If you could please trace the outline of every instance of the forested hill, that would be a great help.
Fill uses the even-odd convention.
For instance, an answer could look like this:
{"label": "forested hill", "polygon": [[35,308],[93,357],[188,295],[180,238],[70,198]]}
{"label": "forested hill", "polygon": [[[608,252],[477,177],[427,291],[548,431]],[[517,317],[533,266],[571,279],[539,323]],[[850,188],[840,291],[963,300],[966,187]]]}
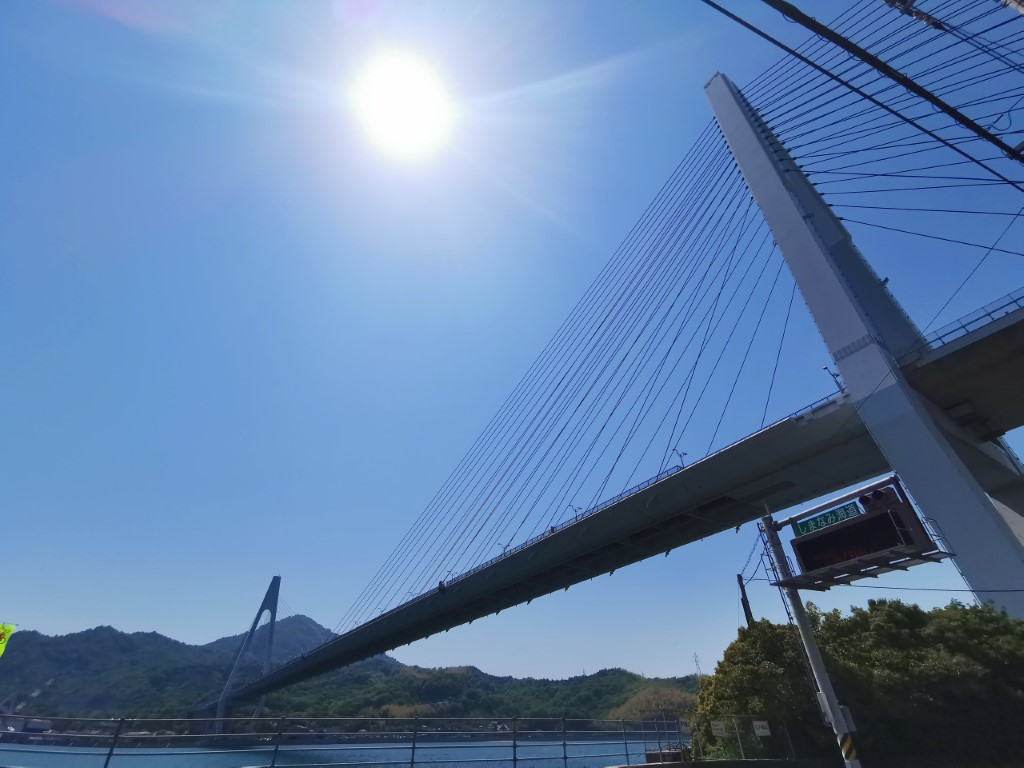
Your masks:
{"label": "forested hill", "polygon": [[[0,713],[15,712],[26,715],[119,717],[186,717],[197,702],[217,695],[244,636],[227,637],[202,646],[185,644],[156,633],[124,633],[110,627],[99,627],[81,632],[53,637],[23,629],[13,634],[0,664]],[[491,676],[471,667],[429,669],[407,666],[387,656],[379,656],[270,695],[267,714],[298,716],[433,716],[635,717],[648,710],[690,705],[696,686],[694,678],[650,679],[619,669],[558,681]],[[274,663],[279,664],[331,638],[331,632],[306,616],[292,616],[276,623]],[[241,677],[255,676],[264,649],[262,628]]]}
{"label": "forested hill", "polygon": [[[276,666],[295,658],[302,653],[326,642],[336,636],[332,632],[312,619],[303,615],[293,615],[279,621],[275,625],[272,659],[272,664]],[[201,647],[233,656],[237,653],[244,639],[244,633],[219,639]],[[263,654],[267,626],[261,626],[257,631],[252,647]]]}

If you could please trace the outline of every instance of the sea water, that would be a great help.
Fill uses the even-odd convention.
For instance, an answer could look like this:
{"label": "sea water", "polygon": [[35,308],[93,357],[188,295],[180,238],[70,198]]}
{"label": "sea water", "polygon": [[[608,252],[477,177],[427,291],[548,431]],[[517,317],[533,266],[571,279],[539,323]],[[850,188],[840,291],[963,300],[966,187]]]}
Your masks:
{"label": "sea water", "polygon": [[[514,758],[512,741],[497,741],[464,743],[428,742],[416,745],[414,754],[411,743],[395,743],[383,745],[291,745],[279,747],[275,765],[285,767],[340,765],[367,768],[452,768],[600,768],[611,766],[644,764],[646,743],[613,741],[564,744],[560,741],[520,741],[516,745]],[[118,748],[110,758],[109,768],[266,768],[275,757],[273,746],[232,749],[164,748]],[[106,748],[40,746],[0,744],[0,768],[103,768],[108,756]]]}

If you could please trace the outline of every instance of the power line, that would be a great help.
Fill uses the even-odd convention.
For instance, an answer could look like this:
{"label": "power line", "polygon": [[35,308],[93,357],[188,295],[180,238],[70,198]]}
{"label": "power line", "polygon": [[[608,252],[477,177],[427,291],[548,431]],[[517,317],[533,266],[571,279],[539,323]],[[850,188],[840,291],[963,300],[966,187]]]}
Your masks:
{"label": "power line", "polygon": [[740,574],[745,574],[749,566],[758,547],[762,542],[759,532],[755,537],[754,542],[743,566],[740,570]]}
{"label": "power line", "polygon": [[1019,160],[1024,159],[1021,153],[962,113],[871,53],[801,11],[786,0],[761,0],[766,4],[795,20],[809,30],[847,51],[912,93],[938,109],[969,130],[998,148],[1012,158]]}
{"label": "power line", "polygon": [[983,163],[941,136],[874,97],[857,86],[823,68],[823,67],[767,33],[721,6],[713,0],[700,0],[704,3],[785,51],[805,62],[805,63],[845,86],[886,111],[902,119],[922,132],[983,168],[994,176],[1024,192],[1024,187],[1013,182],[998,171]]}

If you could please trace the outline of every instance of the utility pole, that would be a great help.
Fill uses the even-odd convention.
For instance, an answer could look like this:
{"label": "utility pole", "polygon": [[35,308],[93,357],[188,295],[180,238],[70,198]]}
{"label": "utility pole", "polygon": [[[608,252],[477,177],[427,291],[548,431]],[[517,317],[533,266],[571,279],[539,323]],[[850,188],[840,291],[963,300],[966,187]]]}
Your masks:
{"label": "utility pole", "polygon": [[[831,726],[839,744],[846,768],[861,768],[851,734],[853,722],[848,722],[848,710],[840,705],[837,698],[811,627],[806,611],[799,593],[795,588],[783,586],[796,625],[815,681],[818,703],[826,720]],[[775,522],[769,513],[761,520],[772,555],[782,580],[790,579],[793,575],[781,543]]]}
{"label": "utility pole", "polygon": [[745,583],[742,574],[737,574],[737,580],[740,590],[741,600],[747,627],[750,628],[755,621],[752,612],[745,587]]}

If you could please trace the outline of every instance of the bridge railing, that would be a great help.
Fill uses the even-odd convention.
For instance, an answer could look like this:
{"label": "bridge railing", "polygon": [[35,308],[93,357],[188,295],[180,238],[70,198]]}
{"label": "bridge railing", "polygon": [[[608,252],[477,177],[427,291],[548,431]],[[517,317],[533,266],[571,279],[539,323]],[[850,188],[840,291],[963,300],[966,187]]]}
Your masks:
{"label": "bridge railing", "polygon": [[976,310],[940,328],[926,336],[926,340],[932,348],[943,345],[972,332],[1019,309],[1024,308],[1024,287]]}
{"label": "bridge railing", "polygon": [[486,568],[501,560],[522,550],[561,530],[581,521],[622,500],[641,491],[654,484],[682,470],[683,467],[675,466],[663,471],[639,484],[628,489],[619,494],[558,523],[549,527],[546,531],[534,536],[463,573],[451,580],[448,584],[453,584]]}
{"label": "bridge railing", "polygon": [[[454,584],[461,580],[487,568],[507,557],[527,548],[549,536],[583,520],[669,477],[685,470],[684,466],[673,466],[609,499],[607,499],[552,526],[547,530],[458,575],[445,584]],[[790,414],[786,418],[793,418],[814,410],[836,399],[840,393],[832,393]],[[425,595],[420,595],[404,604],[414,602]],[[1024,301],[1024,290],[1022,290],[1022,301]]]}
{"label": "bridge railing", "polygon": [[[685,470],[684,466],[673,466],[642,482],[626,490],[550,527],[546,530],[522,542],[442,583],[444,587],[451,586],[537,543],[542,540],[603,510],[669,477]],[[783,418],[794,418],[814,410],[835,400],[841,393],[834,393],[823,397]],[[383,619],[432,594],[434,590],[430,590],[405,601],[391,609],[372,619],[368,623]]]}
{"label": "bridge railing", "polygon": [[627,720],[600,720],[557,718],[413,718],[237,719],[135,719],[101,720],[0,716],[0,765],[59,765],[75,768],[121,768],[205,766],[220,768],[253,768],[345,766],[449,766],[459,764],[491,765],[495,768],[597,768],[635,765],[688,754],[689,732],[677,719]]}

